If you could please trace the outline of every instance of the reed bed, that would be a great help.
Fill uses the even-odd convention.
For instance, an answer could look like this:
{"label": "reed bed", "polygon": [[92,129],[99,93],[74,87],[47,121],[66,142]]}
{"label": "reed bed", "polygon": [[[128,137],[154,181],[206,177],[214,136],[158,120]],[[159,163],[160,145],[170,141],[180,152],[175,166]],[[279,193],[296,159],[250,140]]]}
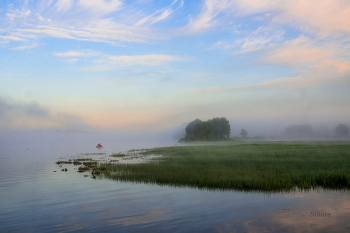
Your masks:
{"label": "reed bed", "polygon": [[100,165],[107,168],[111,172],[103,176],[120,181],[127,181],[153,183],[161,185],[182,186],[210,189],[221,189],[279,191],[287,191],[293,189],[311,189],[320,187],[331,189],[350,189],[350,142],[281,142],[237,143],[228,142],[219,144],[158,148],[142,151],[146,155],[154,154],[163,156],[147,163],[133,164],[125,164],[105,163]]}

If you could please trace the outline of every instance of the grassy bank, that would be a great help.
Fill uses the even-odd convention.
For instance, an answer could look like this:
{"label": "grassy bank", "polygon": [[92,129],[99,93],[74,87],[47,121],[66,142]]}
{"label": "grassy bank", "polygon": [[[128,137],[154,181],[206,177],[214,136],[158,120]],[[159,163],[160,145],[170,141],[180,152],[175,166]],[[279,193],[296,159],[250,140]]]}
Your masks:
{"label": "grassy bank", "polygon": [[134,164],[102,164],[111,172],[106,177],[117,180],[153,183],[164,185],[184,186],[214,189],[261,190],[269,191],[288,190],[295,188],[308,189],[318,187],[337,189],[350,189],[350,142],[276,142],[244,143],[224,142],[219,145],[213,144],[149,149],[142,153],[164,155],[164,157],[148,163]]}

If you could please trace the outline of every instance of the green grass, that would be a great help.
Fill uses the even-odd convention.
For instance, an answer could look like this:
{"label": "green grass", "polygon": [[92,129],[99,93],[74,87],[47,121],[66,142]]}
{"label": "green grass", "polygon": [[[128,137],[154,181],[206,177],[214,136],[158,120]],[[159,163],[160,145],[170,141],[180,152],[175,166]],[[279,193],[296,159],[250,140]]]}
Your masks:
{"label": "green grass", "polygon": [[260,190],[269,191],[290,190],[295,188],[308,189],[320,187],[332,189],[350,189],[350,142],[344,142],[235,142],[222,142],[217,145],[213,143],[204,143],[205,145],[159,148],[144,150],[142,154],[150,154],[165,155],[160,159],[154,160],[148,163],[132,164],[116,164],[108,163],[102,165],[110,171],[105,177],[122,181],[153,183],[163,185],[182,186],[213,189]]}

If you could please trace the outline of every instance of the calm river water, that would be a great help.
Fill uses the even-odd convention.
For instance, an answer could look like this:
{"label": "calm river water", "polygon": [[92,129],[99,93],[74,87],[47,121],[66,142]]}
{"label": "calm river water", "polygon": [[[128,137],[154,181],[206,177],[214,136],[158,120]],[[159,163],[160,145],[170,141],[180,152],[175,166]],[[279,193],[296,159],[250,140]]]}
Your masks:
{"label": "calm river water", "polygon": [[43,143],[36,139],[18,140],[1,139],[0,147],[0,232],[163,232],[326,232],[350,232],[350,193],[346,191],[317,190],[306,192],[272,193],[229,191],[211,191],[188,188],[180,188],[115,181],[103,179],[93,179],[77,172],[74,166],[67,165],[68,171],[63,173],[55,162],[60,158],[79,157],[81,153],[117,152],[132,149],[171,145],[176,143],[137,142],[133,143],[106,143],[102,150],[96,149],[91,136],[79,141],[60,137],[51,140],[42,138]]}

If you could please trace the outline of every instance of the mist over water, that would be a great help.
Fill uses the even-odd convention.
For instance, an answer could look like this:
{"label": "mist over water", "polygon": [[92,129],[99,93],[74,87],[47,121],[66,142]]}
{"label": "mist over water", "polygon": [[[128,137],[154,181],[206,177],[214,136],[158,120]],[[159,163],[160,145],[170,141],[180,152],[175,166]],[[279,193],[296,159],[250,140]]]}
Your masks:
{"label": "mist over water", "polygon": [[[174,138],[177,129],[180,133],[183,125],[176,129],[150,134],[124,135],[74,131],[49,131],[23,132],[3,131],[0,135],[0,220],[0,231],[8,232],[15,231],[58,232],[67,231],[78,232],[84,230],[95,232],[109,231],[128,232],[142,231],[151,232],[177,232],[212,231],[225,232],[235,230],[239,232],[282,230],[286,232],[293,232],[297,231],[312,232],[316,229],[320,232],[343,232],[349,230],[350,226],[349,212],[350,200],[348,191],[333,191],[320,189],[307,191],[295,191],[283,193],[273,193],[230,191],[211,191],[182,187],[163,186],[129,182],[121,182],[105,179],[93,179],[89,176],[84,178],[85,173],[78,173],[73,165],[58,166],[55,161],[81,157],[85,154],[103,153],[107,154],[136,149],[181,145]],[[98,143],[103,145],[102,149],[95,148]],[[67,173],[60,170],[67,167]],[[98,154],[96,158],[103,156]]]}
{"label": "mist over water", "polygon": [[14,146],[24,148],[31,149],[53,153],[57,153],[59,151],[72,151],[72,153],[82,153],[87,150],[98,150],[94,147],[99,143],[102,143],[104,150],[123,151],[134,149],[149,148],[154,146],[169,145],[175,142],[170,136],[162,133],[154,134],[132,134],[128,135],[87,132],[85,131],[76,131],[73,130],[69,131],[9,131],[0,133],[0,142],[3,149]]}
{"label": "mist over water", "polygon": [[[38,151],[37,156],[57,155],[63,150],[69,153],[81,153],[96,149],[95,147],[98,143],[102,143],[103,149],[115,152],[124,151],[135,149],[149,148],[170,145],[175,145],[179,139],[184,137],[186,133],[185,129],[190,121],[177,126],[160,131],[132,132],[128,133],[122,132],[105,132],[97,130],[74,130],[74,128],[67,130],[52,130],[48,129],[44,130],[12,129],[7,128],[0,129],[0,151],[2,156],[10,146],[20,151],[27,149]],[[288,119],[264,120],[263,119],[257,120],[228,119],[231,127],[231,137],[237,139],[241,138],[240,133],[241,129],[246,129],[248,134],[246,139],[257,140],[289,140],[350,140],[350,134],[340,136],[336,134],[336,125],[343,124],[349,128],[350,123],[345,121],[314,122]],[[203,118],[200,120],[209,120]]]}

